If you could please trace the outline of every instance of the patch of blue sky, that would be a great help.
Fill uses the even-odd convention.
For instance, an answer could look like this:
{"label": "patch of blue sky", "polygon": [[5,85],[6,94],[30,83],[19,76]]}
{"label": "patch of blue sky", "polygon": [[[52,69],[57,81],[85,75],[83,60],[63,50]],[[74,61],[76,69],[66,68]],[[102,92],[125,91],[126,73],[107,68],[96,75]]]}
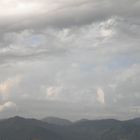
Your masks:
{"label": "patch of blue sky", "polygon": [[108,65],[107,64],[108,69],[113,70],[126,68],[134,64],[138,63],[137,60],[134,59],[134,58],[130,56],[125,55],[123,56],[119,56],[115,57],[110,61]]}
{"label": "patch of blue sky", "polygon": [[44,39],[45,38],[41,35],[34,35],[28,38],[26,38],[26,43],[31,47],[39,47],[42,43],[43,45]]}

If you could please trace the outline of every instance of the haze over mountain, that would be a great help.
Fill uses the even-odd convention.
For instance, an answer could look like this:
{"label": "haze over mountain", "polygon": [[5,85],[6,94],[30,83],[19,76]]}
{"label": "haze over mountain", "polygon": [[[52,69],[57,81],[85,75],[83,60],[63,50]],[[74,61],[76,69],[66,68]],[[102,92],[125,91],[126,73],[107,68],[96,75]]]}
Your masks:
{"label": "haze over mountain", "polygon": [[64,119],[56,117],[47,117],[41,120],[43,121],[51,124],[62,125],[63,126],[64,125],[68,125],[72,124],[72,122],[66,119]]}
{"label": "haze over mountain", "polygon": [[61,124],[59,125],[47,123],[46,122],[34,119],[29,119],[16,116],[16,117],[11,118],[0,121],[0,139],[5,140],[36,140],[34,139],[41,140],[92,140],[90,139],[97,140],[136,140],[140,139],[140,119],[136,119],[124,121],[114,120],[115,119],[95,120],[87,120],[74,122],[68,125],[63,125]]}

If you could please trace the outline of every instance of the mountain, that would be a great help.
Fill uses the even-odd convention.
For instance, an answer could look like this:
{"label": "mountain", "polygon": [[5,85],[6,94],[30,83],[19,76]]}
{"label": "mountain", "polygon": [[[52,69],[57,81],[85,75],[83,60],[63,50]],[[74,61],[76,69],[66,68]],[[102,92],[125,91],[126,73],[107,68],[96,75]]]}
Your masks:
{"label": "mountain", "polygon": [[140,125],[140,118],[135,118],[133,119],[125,121],[128,122],[134,123],[138,125]]}
{"label": "mountain", "polygon": [[44,125],[42,122],[34,119],[27,119],[16,116],[17,117],[9,118],[11,119],[6,119],[0,122],[0,140],[2,139],[3,140],[47,140],[45,139],[52,140],[62,140],[61,136],[60,136],[54,132],[53,132],[45,127],[47,124]]}
{"label": "mountain", "polygon": [[72,123],[72,122],[66,119],[59,118],[55,117],[48,117],[41,120],[50,124],[60,125],[64,126],[65,125],[71,125]]}
{"label": "mountain", "polygon": [[[139,140],[140,138],[140,119],[138,118],[132,120],[122,121],[112,119],[96,120],[89,120],[85,119],[79,120],[79,121],[64,125],[66,123],[61,123],[57,124],[52,122],[51,123],[45,122],[44,120],[28,119],[16,116],[12,118],[6,119],[0,121],[0,140]],[[59,118],[54,118],[50,121],[54,121],[59,120]],[[68,121],[67,121],[62,119],[62,122],[70,122]]]}
{"label": "mountain", "polygon": [[140,139],[140,118],[136,118],[136,119],[124,121],[120,121],[112,119],[101,120],[97,120],[85,121],[81,123],[77,122],[75,125],[79,128],[83,135],[87,136],[85,137],[93,138],[95,140],[136,140]]}

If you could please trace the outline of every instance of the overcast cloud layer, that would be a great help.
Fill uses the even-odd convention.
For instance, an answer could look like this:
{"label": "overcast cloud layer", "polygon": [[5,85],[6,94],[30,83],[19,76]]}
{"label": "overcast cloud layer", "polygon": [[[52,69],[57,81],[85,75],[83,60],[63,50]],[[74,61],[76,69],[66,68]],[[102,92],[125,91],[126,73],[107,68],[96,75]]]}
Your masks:
{"label": "overcast cloud layer", "polygon": [[76,0],[16,0],[0,0],[0,86],[0,118],[18,115],[30,117],[42,118],[48,116],[55,116],[73,119],[87,118],[91,119],[100,118],[110,118],[125,119],[140,116],[140,42],[140,0]]}

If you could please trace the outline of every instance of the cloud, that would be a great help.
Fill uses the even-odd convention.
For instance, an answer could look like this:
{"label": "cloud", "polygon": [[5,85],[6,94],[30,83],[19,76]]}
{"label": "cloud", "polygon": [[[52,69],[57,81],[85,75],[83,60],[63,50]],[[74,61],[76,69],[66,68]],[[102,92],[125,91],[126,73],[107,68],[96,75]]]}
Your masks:
{"label": "cloud", "polygon": [[0,105],[0,112],[6,111],[7,110],[11,110],[12,108],[12,110],[17,108],[16,104],[14,102],[9,101],[5,102],[5,103]]}
{"label": "cloud", "polygon": [[0,13],[1,11],[0,17],[5,17],[10,16],[14,17],[12,16],[21,16],[29,14],[33,14],[33,12],[31,11],[35,10],[39,10],[41,7],[39,3],[35,2],[18,1],[16,0],[4,1],[2,0],[0,3],[1,4],[1,8]]}
{"label": "cloud", "polygon": [[97,100],[100,104],[105,105],[105,96],[104,91],[100,88],[98,88],[97,91],[96,95],[97,93]]}
{"label": "cloud", "polygon": [[[3,37],[2,44],[0,48],[0,54],[1,54],[0,58],[1,58],[0,62],[3,63],[11,61],[19,61],[27,59],[32,59],[40,57],[47,57],[51,55],[52,57],[52,55],[56,57],[59,55],[64,55],[67,53],[71,53],[71,51],[76,51],[80,48],[84,49],[89,48],[95,49],[103,44],[105,44],[109,39],[113,37],[115,33],[114,29],[118,20],[116,17],[112,17],[112,18],[102,22],[98,23],[93,23],[93,24],[78,28],[68,28],[60,30],[56,30],[52,28],[46,28],[38,32],[34,30],[24,30],[20,32],[13,32],[5,33]],[[73,42],[73,44],[70,43]]]}
{"label": "cloud", "polygon": [[[2,21],[0,24],[3,28],[4,32],[8,30],[21,30],[25,28],[30,28],[30,29],[34,28],[37,29],[46,27],[53,27],[62,28],[76,26],[81,26],[88,25],[92,23],[97,21],[101,21],[109,18],[113,16],[123,17],[126,18],[130,18],[133,22],[133,19],[137,19],[138,16],[139,18],[139,11],[140,13],[139,7],[140,5],[138,0],[131,1],[129,0],[120,1],[120,0],[116,2],[115,0],[79,0],[75,1],[61,0],[59,2],[55,0],[52,1],[48,0],[30,0],[32,1],[28,2],[25,0],[19,0],[21,1],[15,0],[8,0],[4,1],[2,0],[0,3],[1,7],[0,8],[0,18]],[[18,24],[20,21],[20,25]]]}
{"label": "cloud", "polygon": [[47,98],[49,99],[53,99],[54,97],[57,93],[56,94],[56,89],[53,87],[49,87],[47,90]]}
{"label": "cloud", "polygon": [[[31,0],[28,2],[25,0],[0,0],[0,29],[0,75],[1,79],[0,86],[0,95],[5,102],[7,99],[16,103],[21,101],[21,113],[26,114],[35,115],[37,106],[39,114],[45,115],[46,110],[52,115],[57,113],[57,109],[61,110],[63,108],[61,113],[69,111],[69,115],[76,116],[86,114],[89,116],[107,116],[128,117],[138,115],[130,113],[129,109],[140,105],[140,90],[139,86],[140,80],[140,72],[139,68],[140,58],[140,38],[139,40],[140,32],[140,2],[137,0],[126,0],[122,1],[108,0],[79,0],[75,1],[71,0]],[[23,75],[20,79],[17,75]],[[96,89],[100,85],[101,88]],[[28,105],[25,105],[28,100]],[[71,107],[71,104],[76,105]],[[73,114],[75,108],[77,109]]]}
{"label": "cloud", "polygon": [[[0,52],[1,69],[0,69],[3,79],[8,79],[20,72],[24,75],[18,88],[14,89],[10,97],[15,101],[19,99],[24,98],[23,102],[30,99],[35,100],[45,100],[51,104],[50,101],[55,102],[59,101],[69,103],[78,103],[77,108],[84,110],[88,110],[90,115],[96,114],[100,114],[99,110],[102,110],[103,106],[102,105],[106,106],[108,114],[113,114],[117,116],[116,114],[123,115],[121,110],[130,110],[123,108],[122,102],[129,106],[135,106],[136,101],[139,94],[139,86],[135,83],[139,83],[138,75],[139,69],[137,68],[132,68],[133,65],[139,63],[139,30],[139,26],[137,24],[119,17],[114,16],[106,20],[95,22],[91,24],[83,26],[60,29],[52,28],[39,29],[39,31],[26,29],[22,31],[18,32],[17,31],[13,32],[5,33],[2,43],[4,44]],[[128,80],[131,74],[132,71],[132,75],[131,77],[135,82],[132,84],[131,80]],[[99,84],[102,88],[102,89],[95,91]],[[92,108],[94,112],[91,113],[89,108]],[[135,91],[135,96],[133,95],[133,91]],[[105,96],[104,93],[108,93]],[[49,111],[51,112],[51,106]],[[30,104],[29,107],[31,110]],[[114,85],[116,86],[109,86]]]}
{"label": "cloud", "polygon": [[0,83],[0,95],[2,96],[2,100],[4,100],[8,98],[9,96],[9,92],[10,94],[11,89],[19,84],[21,80],[21,76],[17,76],[13,78],[10,78]]}

